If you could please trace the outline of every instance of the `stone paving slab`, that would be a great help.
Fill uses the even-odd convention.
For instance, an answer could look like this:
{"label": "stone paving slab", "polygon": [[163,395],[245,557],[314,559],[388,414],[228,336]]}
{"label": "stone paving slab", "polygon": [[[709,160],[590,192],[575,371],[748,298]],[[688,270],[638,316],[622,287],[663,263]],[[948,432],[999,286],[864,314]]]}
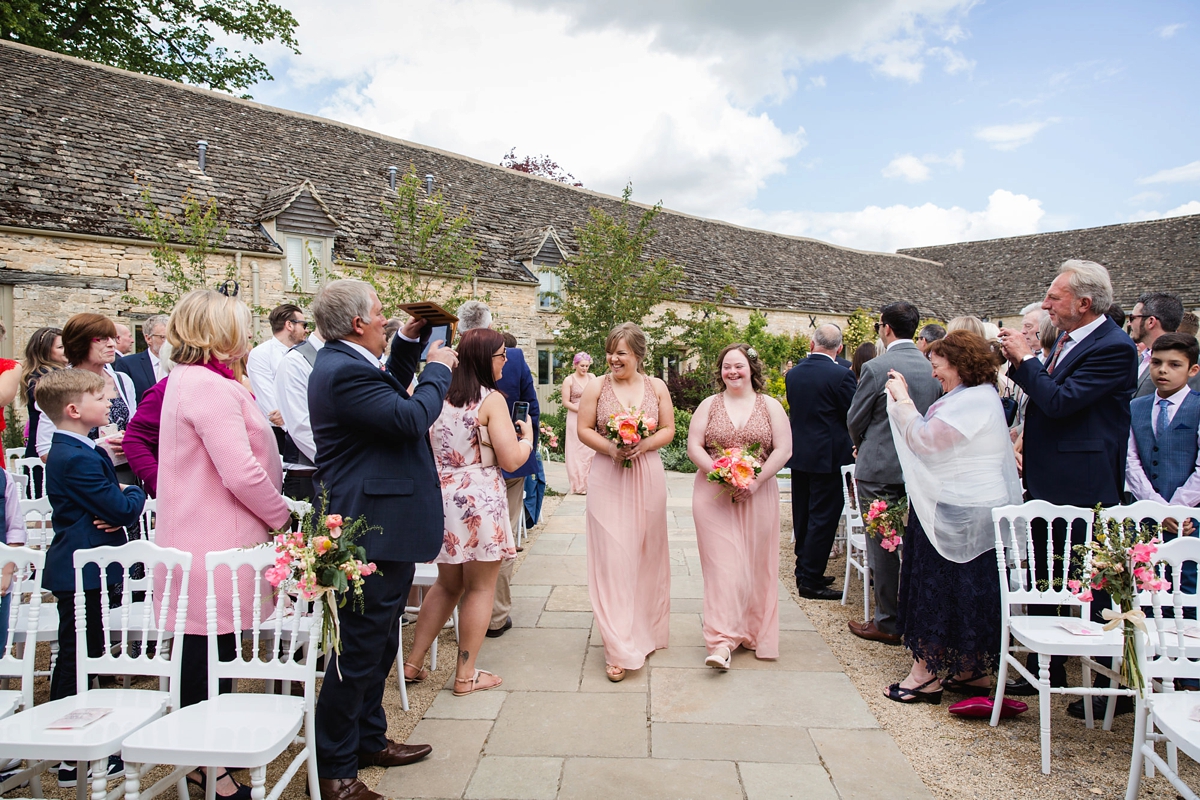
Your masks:
{"label": "stone paving slab", "polygon": [[615,683],[607,678],[603,647],[599,646],[588,647],[588,652],[579,691],[590,692],[613,692],[617,693],[646,692],[649,684],[649,669],[627,670],[625,679]]}
{"label": "stone paving slab", "polygon": [[566,584],[587,586],[587,575],[586,556],[546,555],[530,553],[512,579],[512,585],[527,584],[535,584],[556,586]]}
{"label": "stone paving slab", "polygon": [[[839,800],[839,795],[824,768],[819,765],[764,763],[739,763],[739,771],[745,791],[746,800]],[[882,793],[876,797],[890,799],[893,795]]]}
{"label": "stone paving slab", "polygon": [[575,628],[590,629],[593,621],[593,616],[590,612],[576,611],[563,612],[555,611],[544,611],[538,621],[537,627],[544,628]]}
{"label": "stone paving slab", "polygon": [[812,729],[810,733],[821,757],[843,800],[873,800],[884,797],[894,800],[930,800],[932,796],[890,735],[884,730],[862,731]]}
{"label": "stone paving slab", "polygon": [[486,746],[486,754],[491,755],[589,756],[623,759],[643,759],[648,757],[649,733],[646,718],[646,699],[644,694],[606,694],[583,692],[511,692],[500,712]]}
{"label": "stone paving slab", "polygon": [[582,629],[560,628],[514,628],[497,639],[486,639],[477,661],[478,666],[502,677],[504,689],[511,692],[522,691],[557,691],[574,692],[578,688],[582,664],[586,656],[588,632]]}
{"label": "stone paving slab", "polygon": [[386,770],[376,788],[377,792],[387,797],[404,798],[462,798],[493,724],[491,720],[452,720],[427,718],[418,723],[408,741],[431,744],[434,752],[417,763]]}
{"label": "stone paving slab", "polygon": [[656,722],[651,725],[652,754],[654,758],[713,760],[732,760],[742,762],[761,762],[807,764],[819,764],[819,755],[806,729],[750,725],[667,723]]}
{"label": "stone paving slab", "polygon": [[644,800],[691,800],[698,797],[707,800],[744,800],[735,765],[728,761],[707,762],[693,760],[574,758],[568,759],[564,767],[560,796],[561,800],[613,800],[617,798]]}
{"label": "stone paving slab", "polygon": [[587,586],[567,586],[555,586],[551,592],[545,607],[546,611],[559,611],[564,612],[579,611],[590,612],[592,609]]}
{"label": "stone paving slab", "polygon": [[494,720],[498,714],[507,693],[501,689],[497,689],[473,693],[462,697],[454,697],[451,690],[442,689],[429,709],[425,713],[425,719]]}
{"label": "stone paving slab", "polygon": [[561,758],[485,756],[479,763],[465,795],[468,800],[553,800],[557,797],[563,762]]}

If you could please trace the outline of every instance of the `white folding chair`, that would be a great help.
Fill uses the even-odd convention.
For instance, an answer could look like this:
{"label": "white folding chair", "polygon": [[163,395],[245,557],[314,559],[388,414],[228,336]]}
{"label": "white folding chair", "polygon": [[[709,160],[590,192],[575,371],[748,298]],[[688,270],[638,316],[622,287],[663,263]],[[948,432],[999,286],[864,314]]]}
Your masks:
{"label": "white folding chair", "polygon": [[[416,563],[412,588],[418,590],[418,600],[423,602],[424,594],[436,581],[438,572],[436,564]],[[409,706],[406,686],[404,678],[404,651],[403,636],[401,635],[398,648],[397,659],[397,667],[399,674],[399,685],[402,710],[408,712]],[[430,673],[437,670],[438,641],[436,636],[430,650]],[[453,626],[456,641],[458,637],[458,609],[456,605],[446,626]],[[421,606],[419,601],[418,605],[405,607],[404,614],[418,614]]]}
{"label": "white folding chair", "polygon": [[[308,790],[312,798],[320,797],[315,748],[315,680],[323,613],[309,601],[297,599],[291,614],[270,614],[273,590],[262,574],[275,563],[275,550],[270,545],[251,549],[235,549],[208,553],[205,558],[207,572],[208,700],[169,714],[125,737],[121,751],[126,764],[125,796],[129,800],[149,800],[173,786],[178,787],[188,772],[198,768],[207,768],[206,799],[213,800],[220,768],[249,768],[254,798],[277,800],[303,764],[307,766]],[[266,693],[218,693],[220,679],[262,680],[265,684],[299,682],[304,685],[304,697]],[[218,659],[218,620],[226,613],[243,628],[239,652],[231,662]],[[267,767],[294,742],[303,744],[269,794],[265,790]],[[140,791],[140,774],[151,764],[180,765],[144,792]],[[251,609],[242,608],[239,588],[249,583],[256,588]],[[230,595],[216,596],[217,575],[230,579]]]}
{"label": "white folding chair", "polygon": [[[1192,692],[1175,692],[1175,679],[1200,679],[1200,631],[1196,619],[1200,604],[1200,596],[1183,592],[1179,577],[1186,563],[1200,564],[1200,540],[1194,537],[1181,537],[1161,545],[1154,559],[1154,569],[1159,576],[1165,575],[1164,565],[1169,567],[1173,580],[1170,590],[1140,593],[1139,604],[1148,602],[1151,608],[1147,637],[1137,632],[1137,653],[1144,684],[1144,695],[1136,700],[1133,749],[1126,798],[1134,800],[1139,792],[1143,770],[1151,777],[1156,766],[1180,794],[1189,800],[1198,800],[1197,795],[1178,775],[1177,751],[1181,749],[1194,761],[1200,761],[1200,726],[1191,717],[1197,707],[1196,694]],[[1157,754],[1155,745],[1160,742],[1167,745],[1166,762]],[[1164,603],[1172,610],[1169,616],[1164,612]]]}
{"label": "white folding chair", "polygon": [[9,460],[10,472],[14,475],[25,475],[28,479],[25,497],[31,499],[43,496],[45,491],[45,463],[38,457],[21,457]]}
{"label": "white folding chair", "polygon": [[[8,593],[7,632],[0,655],[0,676],[6,685],[4,690],[0,690],[0,718],[6,717],[22,709],[33,707],[34,666],[39,617],[42,609],[41,579],[44,569],[44,553],[30,548],[0,544],[0,571],[12,566],[12,575]],[[20,678],[21,690],[11,690],[6,687],[10,678]],[[23,607],[28,610],[23,614],[19,613]]]}
{"label": "white folding chair", "polygon": [[859,576],[862,583],[863,597],[864,621],[871,621],[870,605],[871,599],[871,574],[866,552],[866,533],[857,495],[855,480],[855,465],[842,466],[840,470],[844,501],[843,518],[846,546],[846,563],[841,604],[846,606],[852,568]]}
{"label": "white folding chair", "polygon": [[[119,753],[125,737],[178,706],[181,642],[186,618],[188,577],[191,564],[191,554],[137,540],[117,547],[107,546],[74,552],[76,631],[76,695],[39,705],[0,721],[0,753],[34,762],[11,780],[31,780],[59,762],[77,762],[77,799],[86,800],[89,781],[81,770],[90,763],[92,800],[106,800],[108,758]],[[93,658],[87,649],[84,574],[90,568],[106,575],[109,564],[126,575],[131,564],[143,562],[153,588],[157,577],[162,583],[160,609],[157,620],[150,619],[154,604],[148,600],[138,616],[131,614],[131,591],[123,590],[115,614],[101,614],[105,642],[115,642]],[[169,690],[91,689],[88,675],[129,675],[157,677],[167,682]],[[110,709],[102,721],[74,731],[48,730],[49,726],[74,711],[86,709]],[[151,628],[166,632],[168,613],[175,607],[179,608],[172,635],[160,634],[153,646],[130,650],[131,631]],[[124,791],[120,786],[107,799],[114,800]],[[101,589],[102,599],[110,594]]]}
{"label": "white folding chair", "polygon": [[156,524],[156,499],[148,497],[144,503],[143,510],[139,519],[139,529],[142,539],[149,541],[153,543],[155,540]]}
{"label": "white folding chair", "polygon": [[24,519],[27,533],[27,546],[36,549],[44,549],[49,546],[53,538],[52,511],[48,497],[44,496],[34,499],[20,499],[21,512]]}
{"label": "white folding chair", "polygon": [[[1133,695],[1133,690],[1119,688],[1119,674],[1093,660],[1100,657],[1121,658],[1123,642],[1120,631],[1101,631],[1100,626],[1090,621],[1090,603],[1081,601],[1068,589],[1067,580],[1078,572],[1087,573],[1089,563],[1085,560],[1080,571],[1080,558],[1074,553],[1072,543],[1087,544],[1092,540],[1094,515],[1092,509],[1055,505],[1042,501],[1031,501],[1022,505],[1010,505],[993,509],[998,576],[1001,593],[1001,621],[1000,666],[991,724],[995,727],[999,721],[1009,666],[1039,691],[1039,699],[1042,772],[1050,773],[1050,699],[1052,694],[1084,695],[1085,722],[1090,729],[1094,724],[1090,696]],[[1080,657],[1083,677],[1081,686],[1051,687],[1049,673],[1052,656]],[[1021,605],[1053,605],[1065,610],[1079,609],[1080,616],[1069,621],[1092,629],[1096,635],[1078,636],[1062,626],[1067,616],[1029,616],[1022,614]],[[1048,532],[1045,570],[1039,569],[1033,538],[1034,520],[1044,521]],[[1113,687],[1096,689],[1090,685],[1092,669],[1112,678]],[[1037,654],[1039,668],[1037,677],[1028,670],[1018,655],[1032,652]],[[1064,526],[1061,538],[1055,531],[1056,520]],[[1111,729],[1111,707],[1104,728]],[[1039,586],[1038,573],[1048,575]],[[1082,537],[1074,528],[1082,527]],[[1055,542],[1061,539],[1061,552]]]}
{"label": "white folding chair", "polygon": [[17,460],[25,457],[26,448],[22,447],[17,448],[5,448],[5,467],[11,474],[16,472],[14,465]]}
{"label": "white folding chair", "polygon": [[526,493],[523,489],[522,493],[521,508],[518,521],[518,529],[515,533],[516,535],[516,545],[521,546],[527,537],[527,528],[525,506]]}
{"label": "white folding chair", "polygon": [[[788,497],[787,503],[791,501],[792,477],[790,468],[784,467],[778,471],[776,475],[778,484],[778,488],[782,503],[785,495]],[[795,539],[793,527],[792,539],[793,543]]]}

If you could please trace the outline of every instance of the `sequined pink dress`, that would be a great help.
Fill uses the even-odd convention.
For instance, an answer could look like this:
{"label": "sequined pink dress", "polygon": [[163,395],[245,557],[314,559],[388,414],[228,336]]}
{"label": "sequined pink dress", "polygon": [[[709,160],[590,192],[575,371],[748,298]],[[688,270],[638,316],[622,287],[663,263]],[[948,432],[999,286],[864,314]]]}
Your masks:
{"label": "sequined pink dress", "polygon": [[[705,472],[697,472],[693,492],[693,514],[704,582],[703,630],[709,654],[719,647],[754,649],[757,658],[778,658],[779,629],[777,592],[780,543],[780,502],[777,479],[770,477],[747,502],[733,503],[729,490],[707,481]],[[741,429],[735,428],[726,411],[723,394],[717,394],[710,408],[705,435],[706,450],[715,458],[720,449],[760,443],[759,459],[765,461],[773,449],[772,427],[765,399],[758,394],[752,415]]]}
{"label": "sequined pink dress", "polygon": [[[651,651],[669,646],[670,568],[667,537],[665,472],[657,450],[634,459],[631,468],[624,468],[619,461],[598,454],[592,463],[588,483],[586,523],[589,598],[603,641],[606,663],[625,669],[640,669]],[[610,376],[604,376],[597,407],[597,429],[603,436],[609,415],[623,410],[612,389]],[[658,401],[650,380],[643,377],[645,387],[639,408],[648,418],[657,417]]]}
{"label": "sequined pink dress", "polygon": [[[588,490],[588,476],[595,451],[581,443],[578,436],[578,413],[568,410],[566,420],[565,443],[565,460],[570,486],[570,493],[585,495]],[[588,379],[583,385],[579,384],[576,376],[572,376],[569,381],[570,391],[570,402],[577,406],[582,396],[583,387],[594,378],[589,374]]]}

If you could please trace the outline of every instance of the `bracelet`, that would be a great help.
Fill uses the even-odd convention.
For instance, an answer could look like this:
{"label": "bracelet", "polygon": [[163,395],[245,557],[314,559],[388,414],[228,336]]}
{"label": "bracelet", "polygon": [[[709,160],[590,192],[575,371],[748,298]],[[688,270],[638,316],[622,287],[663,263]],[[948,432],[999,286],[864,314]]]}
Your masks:
{"label": "bracelet", "polygon": [[911,398],[905,398],[907,399],[896,401],[896,405],[905,404],[915,405]]}

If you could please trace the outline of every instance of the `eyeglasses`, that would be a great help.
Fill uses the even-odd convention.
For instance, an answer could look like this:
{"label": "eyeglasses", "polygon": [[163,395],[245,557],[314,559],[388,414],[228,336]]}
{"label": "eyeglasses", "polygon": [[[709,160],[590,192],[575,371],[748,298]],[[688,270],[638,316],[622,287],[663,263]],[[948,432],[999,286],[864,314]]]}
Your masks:
{"label": "eyeglasses", "polygon": [[874,324],[874,331],[877,335],[879,333],[883,324],[881,322],[877,322],[875,323]]}
{"label": "eyeglasses", "polygon": [[1135,320],[1142,319],[1153,316],[1154,315],[1138,314],[1132,314],[1127,317],[1127,321],[1131,322]]}
{"label": "eyeglasses", "polygon": [[309,321],[305,320],[290,319],[289,322],[293,324],[299,325],[306,329],[308,328],[310,324]]}
{"label": "eyeglasses", "polygon": [[493,354],[493,358],[500,358],[505,360],[506,361],[507,360],[507,356],[506,352],[503,352],[499,353]]}
{"label": "eyeglasses", "polygon": [[154,340],[158,340],[160,339],[165,340],[167,335],[163,334],[151,334],[149,339]]}
{"label": "eyeglasses", "polygon": [[221,294],[233,298],[237,298],[240,293],[240,283],[236,280],[227,280],[218,286],[216,290]]}

